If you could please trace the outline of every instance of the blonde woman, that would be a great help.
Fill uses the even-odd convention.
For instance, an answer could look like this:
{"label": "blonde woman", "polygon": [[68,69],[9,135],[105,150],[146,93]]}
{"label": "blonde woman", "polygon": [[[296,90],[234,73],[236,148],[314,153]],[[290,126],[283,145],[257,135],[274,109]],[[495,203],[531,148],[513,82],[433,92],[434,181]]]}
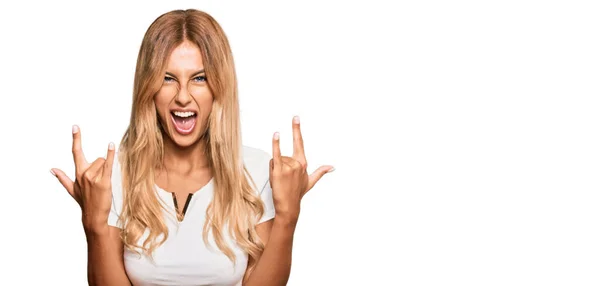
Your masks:
{"label": "blonde woman", "polygon": [[59,168],[51,171],[82,208],[82,220],[88,243],[88,280],[91,285],[240,285],[254,286],[286,285],[290,272],[294,229],[299,216],[301,198],[324,174],[333,170],[333,166],[321,166],[312,175],[307,174],[299,118],[292,119],[294,149],[292,157],[281,156],[279,144],[279,134],[275,133],[272,140],[272,158],[266,152],[243,146],[241,142],[237,86],[233,60],[228,41],[219,24],[208,14],[195,10],[177,10],[162,15],[153,22],[145,34],[138,57],[134,82],[133,103],[130,123],[116,155],[114,144],[109,144],[107,156],[88,163],[81,149],[81,132],[77,126],[73,126],[73,152],[76,174],[74,183]]}

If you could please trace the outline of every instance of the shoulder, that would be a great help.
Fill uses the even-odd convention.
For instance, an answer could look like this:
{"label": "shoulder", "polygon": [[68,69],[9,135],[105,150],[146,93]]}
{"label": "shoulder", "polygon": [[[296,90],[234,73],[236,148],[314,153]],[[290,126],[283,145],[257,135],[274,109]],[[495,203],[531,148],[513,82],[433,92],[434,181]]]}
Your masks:
{"label": "shoulder", "polygon": [[243,146],[243,158],[244,162],[247,166],[248,167],[252,167],[252,165],[261,165],[265,163],[265,162],[268,164],[271,158],[271,155],[263,150],[247,146]]}
{"label": "shoulder", "polygon": [[123,179],[121,159],[122,159],[118,150],[115,154],[111,176],[111,185],[113,197],[113,203],[119,207],[122,203],[123,199]]}
{"label": "shoulder", "polygon": [[113,166],[111,176],[112,201],[111,208],[108,219],[108,224],[115,227],[122,228],[119,218],[122,210],[123,201],[122,178],[121,170],[120,157],[118,151],[116,151],[114,157]]}
{"label": "shoulder", "polygon": [[[120,157],[121,157],[119,152],[117,150],[114,155],[113,168],[112,167],[111,180],[112,184],[115,185],[115,183],[119,189],[122,181],[122,179]],[[114,185],[113,188],[114,190]]]}
{"label": "shoulder", "polygon": [[267,182],[269,178],[269,163],[271,159],[271,155],[263,150],[247,146],[243,146],[243,156],[244,164],[248,172],[256,184],[260,188]]}

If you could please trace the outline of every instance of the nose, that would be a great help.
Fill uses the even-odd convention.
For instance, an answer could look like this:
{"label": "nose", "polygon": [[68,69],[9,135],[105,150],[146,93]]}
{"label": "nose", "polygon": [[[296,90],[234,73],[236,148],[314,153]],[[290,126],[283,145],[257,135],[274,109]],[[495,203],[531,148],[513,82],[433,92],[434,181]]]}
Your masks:
{"label": "nose", "polygon": [[183,86],[179,88],[176,95],[175,100],[177,104],[183,106],[187,106],[192,100],[192,98],[189,92],[189,90],[187,86],[185,85],[181,85]]}

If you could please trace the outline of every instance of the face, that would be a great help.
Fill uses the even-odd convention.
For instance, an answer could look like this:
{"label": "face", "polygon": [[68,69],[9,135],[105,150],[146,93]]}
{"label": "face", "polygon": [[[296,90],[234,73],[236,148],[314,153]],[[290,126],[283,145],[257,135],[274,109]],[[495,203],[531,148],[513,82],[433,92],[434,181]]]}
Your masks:
{"label": "face", "polygon": [[170,140],[178,146],[187,147],[196,143],[206,130],[209,116],[212,108],[213,96],[208,86],[200,50],[196,45],[188,41],[184,42],[175,48],[169,58],[161,89],[155,96],[154,100],[159,119],[165,133],[165,140]]}

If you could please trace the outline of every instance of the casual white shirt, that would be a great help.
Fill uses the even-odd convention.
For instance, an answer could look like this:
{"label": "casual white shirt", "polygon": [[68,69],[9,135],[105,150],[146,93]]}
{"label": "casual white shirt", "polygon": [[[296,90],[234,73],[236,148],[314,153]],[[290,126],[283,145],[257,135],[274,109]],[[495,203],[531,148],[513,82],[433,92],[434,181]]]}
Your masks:
{"label": "casual white shirt", "polygon": [[[209,246],[205,245],[202,235],[207,207],[211,201],[213,194],[213,179],[192,195],[183,220],[179,222],[176,217],[176,211],[171,193],[155,186],[156,195],[167,209],[163,213],[169,233],[167,240],[153,252],[153,261],[148,257],[126,249],[124,253],[124,261],[125,269],[130,280],[135,286],[158,285],[175,285],[179,286],[194,285],[235,286],[240,285],[247,266],[248,255],[242,251],[228,235],[228,231],[223,232],[226,241],[236,255],[235,264],[219,250],[212,238],[212,233],[208,233]],[[267,152],[244,146],[243,151],[244,164],[258,187],[258,192],[264,204],[265,211],[259,223],[272,219],[275,215],[271,187],[269,181],[269,161],[271,157]],[[115,159],[112,176],[112,182],[113,202],[108,221],[109,225],[119,227],[117,223],[121,210],[123,198],[121,184],[121,174],[118,160]],[[146,232],[139,241],[140,246],[149,233]],[[181,204],[186,202],[177,202]]]}

